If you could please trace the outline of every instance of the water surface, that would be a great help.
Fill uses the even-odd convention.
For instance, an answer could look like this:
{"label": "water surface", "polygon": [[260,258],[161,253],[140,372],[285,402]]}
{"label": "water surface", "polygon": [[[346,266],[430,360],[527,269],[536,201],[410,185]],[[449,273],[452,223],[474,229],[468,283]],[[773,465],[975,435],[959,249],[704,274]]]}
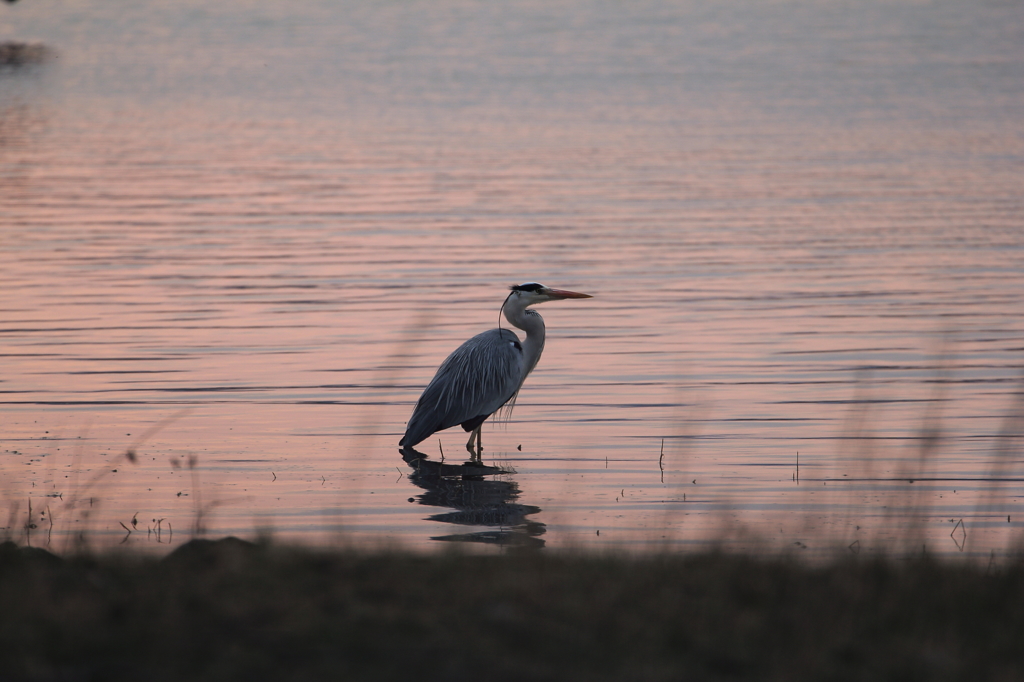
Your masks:
{"label": "water surface", "polygon": [[[44,41],[58,56],[42,66],[0,71],[0,319],[3,527],[21,541],[63,548],[77,539],[158,548],[203,533],[429,548],[441,539],[553,547],[701,547],[709,543],[859,551],[921,544],[938,553],[1000,554],[1020,539],[1024,253],[1024,86],[1020,41],[1024,10],[1014,3],[820,2],[716,3],[484,2],[122,3],[115,7],[84,0],[55,7],[23,2],[0,13],[0,37]],[[594,294],[591,300],[544,304],[548,344],[507,425],[484,426],[485,462],[503,473],[469,478],[413,470],[396,449],[413,404],[440,361],[465,338],[494,326],[508,285],[533,280]],[[436,462],[461,463],[466,435],[456,428],[420,446]]]}

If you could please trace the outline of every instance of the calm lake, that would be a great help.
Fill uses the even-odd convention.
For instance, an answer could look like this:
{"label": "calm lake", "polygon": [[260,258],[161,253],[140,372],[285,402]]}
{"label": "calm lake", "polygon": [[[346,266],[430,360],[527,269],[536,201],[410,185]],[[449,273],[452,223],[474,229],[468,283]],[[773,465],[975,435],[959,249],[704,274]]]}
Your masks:
{"label": "calm lake", "polygon": [[[16,541],[63,551],[79,542],[165,550],[200,533],[323,544],[392,545],[424,550],[463,540],[481,545],[634,550],[728,546],[824,552],[925,551],[999,561],[1024,535],[1024,3],[885,0],[655,1],[541,0],[117,2],[25,2],[0,7],[0,39],[44,43],[52,56],[42,64],[0,68],[0,532]],[[484,462],[502,471],[477,477],[413,469],[396,447],[419,394],[445,356],[467,338],[494,326],[509,285],[530,281],[590,293],[594,299],[544,303],[548,345],[507,423],[483,426]],[[456,427],[419,447],[437,463],[461,464],[467,435]]]}

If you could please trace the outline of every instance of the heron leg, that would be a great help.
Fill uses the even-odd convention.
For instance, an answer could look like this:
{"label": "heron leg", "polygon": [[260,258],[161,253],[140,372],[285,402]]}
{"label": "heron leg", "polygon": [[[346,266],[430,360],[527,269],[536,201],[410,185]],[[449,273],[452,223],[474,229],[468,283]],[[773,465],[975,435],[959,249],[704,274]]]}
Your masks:
{"label": "heron leg", "polygon": [[471,455],[471,460],[480,461],[482,454],[482,447],[481,434],[482,424],[472,431],[466,446]]}

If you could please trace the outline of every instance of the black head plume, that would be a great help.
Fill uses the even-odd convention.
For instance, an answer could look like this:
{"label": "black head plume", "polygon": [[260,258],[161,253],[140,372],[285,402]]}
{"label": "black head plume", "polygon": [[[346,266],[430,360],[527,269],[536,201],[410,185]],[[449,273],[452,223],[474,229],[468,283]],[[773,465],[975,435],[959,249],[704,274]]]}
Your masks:
{"label": "black head plume", "polygon": [[510,287],[510,290],[514,292],[535,292],[539,290],[544,288],[544,286],[538,283],[534,282],[529,282],[519,285],[514,285]]}

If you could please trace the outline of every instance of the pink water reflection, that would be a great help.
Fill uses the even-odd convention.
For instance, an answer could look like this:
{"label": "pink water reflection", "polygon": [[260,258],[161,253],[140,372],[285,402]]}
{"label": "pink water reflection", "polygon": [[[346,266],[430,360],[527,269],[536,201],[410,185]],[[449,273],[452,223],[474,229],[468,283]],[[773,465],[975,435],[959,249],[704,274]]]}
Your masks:
{"label": "pink water reflection", "polygon": [[[544,357],[521,394],[513,420],[484,431],[487,461],[509,471],[487,479],[487,491],[519,506],[517,522],[549,547],[695,547],[720,538],[772,547],[848,547],[867,549],[919,541],[938,552],[1002,550],[1019,539],[1021,349],[1023,349],[1020,91],[977,64],[1004,64],[996,7],[925,25],[909,8],[889,8],[894,23],[943,45],[968,46],[945,61],[918,63],[897,40],[879,72],[847,64],[833,75],[797,67],[821,63],[812,52],[779,54],[750,7],[730,19],[741,35],[764,41],[765,67],[743,60],[756,42],[719,54],[683,2],[663,22],[696,40],[671,35],[660,51],[611,62],[595,47],[607,27],[620,25],[591,8],[577,19],[595,30],[560,34],[578,57],[602,66],[582,71],[598,81],[558,71],[574,65],[551,60],[554,82],[535,72],[538,56],[515,51],[502,23],[481,34],[507,49],[455,57],[484,70],[459,87],[418,62],[391,72],[392,57],[336,19],[330,39],[284,50],[245,94],[205,84],[200,100],[182,99],[200,73],[182,62],[190,51],[158,42],[135,56],[100,62],[87,44],[69,50],[66,71],[43,72],[37,89],[29,81],[2,81],[0,87],[25,89],[24,104],[0,109],[0,160],[7,183],[0,248],[1,405],[5,416],[1,490],[10,510],[5,532],[36,544],[53,521],[51,542],[69,543],[84,527],[93,542],[157,547],[189,537],[199,524],[211,535],[269,532],[294,541],[399,542],[420,549],[433,537],[494,530],[462,517],[423,520],[443,513],[435,502],[462,493],[458,482],[442,481],[432,490],[411,478],[396,446],[411,407],[437,365],[459,342],[495,324],[507,285],[532,280],[596,294],[587,307],[543,306],[550,333]],[[349,65],[296,95],[312,63]],[[461,458],[461,431],[439,437],[448,458]],[[132,65],[151,66],[173,82],[151,84]],[[236,36],[235,61],[264,44]],[[798,14],[792,19],[809,30],[832,15]],[[838,24],[854,45],[865,27]],[[172,416],[174,421],[138,444],[139,435]],[[119,458],[131,446],[140,453],[136,464]],[[964,518],[963,544],[950,532]],[[685,59],[672,49],[706,49]],[[714,78],[690,65],[713,64]]]}

